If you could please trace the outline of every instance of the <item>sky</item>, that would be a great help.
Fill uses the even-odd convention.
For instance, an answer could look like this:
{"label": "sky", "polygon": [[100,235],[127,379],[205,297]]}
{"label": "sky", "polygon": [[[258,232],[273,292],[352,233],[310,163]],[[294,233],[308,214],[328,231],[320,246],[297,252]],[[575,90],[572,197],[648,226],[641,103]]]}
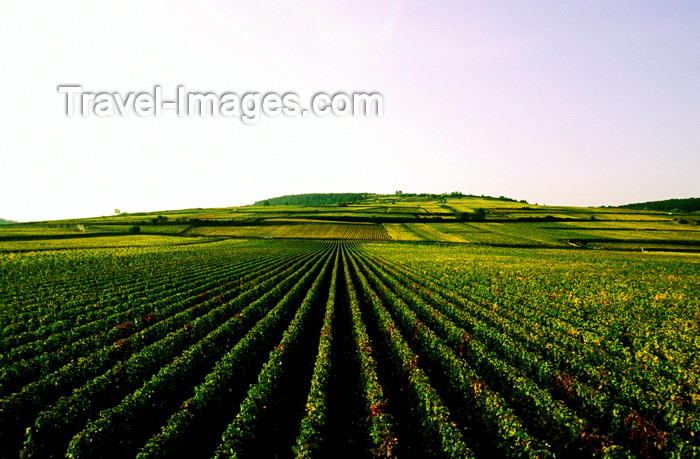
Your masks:
{"label": "sky", "polygon": [[[275,196],[315,192],[453,192],[505,196],[538,204],[594,206],[700,196],[700,1],[384,1],[157,1],[81,2],[57,1],[1,3],[0,15],[0,218],[27,221],[109,215],[116,209],[126,212],[244,205]],[[177,117],[174,111],[158,116],[67,116],[61,85],[80,85],[88,93],[152,92],[159,85],[167,99],[182,85],[189,91],[244,94],[295,93],[305,107],[315,93],[368,92],[383,95],[382,117],[264,117],[250,125],[235,117]]]}

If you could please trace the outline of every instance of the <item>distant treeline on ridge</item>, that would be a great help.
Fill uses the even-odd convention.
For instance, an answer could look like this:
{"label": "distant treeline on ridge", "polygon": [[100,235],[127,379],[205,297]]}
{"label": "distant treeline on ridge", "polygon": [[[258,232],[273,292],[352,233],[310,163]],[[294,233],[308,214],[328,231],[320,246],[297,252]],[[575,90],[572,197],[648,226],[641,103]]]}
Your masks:
{"label": "distant treeline on ridge", "polygon": [[253,206],[272,205],[301,205],[312,206],[329,205],[348,204],[363,200],[371,194],[369,193],[310,193],[308,194],[288,195],[277,197],[255,202]]}
{"label": "distant treeline on ridge", "polygon": [[360,203],[371,198],[394,197],[402,198],[417,197],[429,198],[438,200],[448,197],[473,197],[492,200],[527,203],[525,200],[518,201],[504,196],[496,197],[481,195],[479,196],[471,194],[467,195],[460,192],[455,192],[438,194],[422,193],[405,193],[398,191],[393,195],[385,195],[370,193],[315,193],[281,196],[255,202],[252,206],[283,205],[291,205],[314,206],[350,204]]}
{"label": "distant treeline on ridge", "polygon": [[620,208],[669,212],[696,212],[700,211],[700,198],[673,199],[629,204],[618,206]]}

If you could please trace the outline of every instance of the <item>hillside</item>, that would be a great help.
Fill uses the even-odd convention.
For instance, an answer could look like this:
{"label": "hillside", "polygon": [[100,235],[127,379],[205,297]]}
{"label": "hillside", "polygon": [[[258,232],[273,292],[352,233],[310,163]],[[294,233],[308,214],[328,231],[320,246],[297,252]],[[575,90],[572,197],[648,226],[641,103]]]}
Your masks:
{"label": "hillside", "polygon": [[6,224],[15,223],[15,221],[9,220],[4,219],[0,218],[0,224]]}
{"label": "hillside", "polygon": [[[151,240],[157,244],[176,245],[204,242],[213,239],[300,239],[393,242],[431,244],[437,243],[481,246],[589,250],[700,252],[700,219],[687,215],[680,217],[663,212],[617,208],[594,208],[534,205],[504,197],[470,196],[455,192],[441,195],[397,193],[389,195],[363,193],[315,194],[271,198],[264,205],[221,208],[202,208],[143,213],[121,213],[113,216],[4,225],[0,233],[0,252],[142,245]],[[313,202],[334,202],[324,205]],[[301,201],[307,204],[288,204]]]}
{"label": "hillside", "polygon": [[700,197],[696,198],[671,199],[659,201],[654,201],[628,204],[617,207],[619,208],[668,212],[684,212],[689,213],[696,212],[700,212]]}

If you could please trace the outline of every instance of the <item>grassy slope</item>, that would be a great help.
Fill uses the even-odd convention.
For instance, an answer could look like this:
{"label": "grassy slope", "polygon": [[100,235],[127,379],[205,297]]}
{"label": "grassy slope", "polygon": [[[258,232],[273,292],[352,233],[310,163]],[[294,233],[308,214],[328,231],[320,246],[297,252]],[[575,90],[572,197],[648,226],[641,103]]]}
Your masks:
{"label": "grassy slope", "polygon": [[[175,237],[205,236],[254,238],[258,237],[444,242],[530,247],[592,247],[629,250],[670,248],[687,251],[700,251],[700,229],[696,216],[630,209],[542,206],[475,197],[448,197],[444,203],[432,198],[415,196],[371,195],[357,204],[320,206],[281,205],[175,210],[147,213],[124,214],[105,217],[5,225],[0,230],[0,251],[11,250],[21,240],[23,249],[44,248],[51,245],[50,240],[90,237],[102,234],[124,234],[132,225],[139,225],[142,236],[169,235]],[[487,217],[482,221],[459,221],[461,217],[477,210],[484,209]],[[160,216],[160,222],[153,221]]]}

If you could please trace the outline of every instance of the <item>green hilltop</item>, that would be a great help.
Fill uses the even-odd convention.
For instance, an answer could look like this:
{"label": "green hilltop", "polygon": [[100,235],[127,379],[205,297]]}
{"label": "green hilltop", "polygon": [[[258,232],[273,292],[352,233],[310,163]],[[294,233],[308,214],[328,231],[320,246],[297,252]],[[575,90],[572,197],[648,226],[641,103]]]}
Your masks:
{"label": "green hilltop", "polygon": [[285,205],[308,206],[317,206],[370,203],[389,198],[400,199],[406,201],[413,199],[420,200],[434,200],[443,201],[448,198],[477,198],[509,202],[519,202],[527,204],[527,201],[522,200],[520,201],[502,196],[496,197],[481,195],[464,194],[461,192],[456,192],[436,194],[426,193],[405,193],[398,191],[392,195],[386,195],[370,193],[312,193],[292,195],[271,198],[255,202],[252,206],[268,206]]}
{"label": "green hilltop", "polygon": [[310,206],[348,204],[362,201],[373,194],[367,193],[307,193],[309,194],[286,195],[255,202],[252,206],[273,205],[287,205]]}

